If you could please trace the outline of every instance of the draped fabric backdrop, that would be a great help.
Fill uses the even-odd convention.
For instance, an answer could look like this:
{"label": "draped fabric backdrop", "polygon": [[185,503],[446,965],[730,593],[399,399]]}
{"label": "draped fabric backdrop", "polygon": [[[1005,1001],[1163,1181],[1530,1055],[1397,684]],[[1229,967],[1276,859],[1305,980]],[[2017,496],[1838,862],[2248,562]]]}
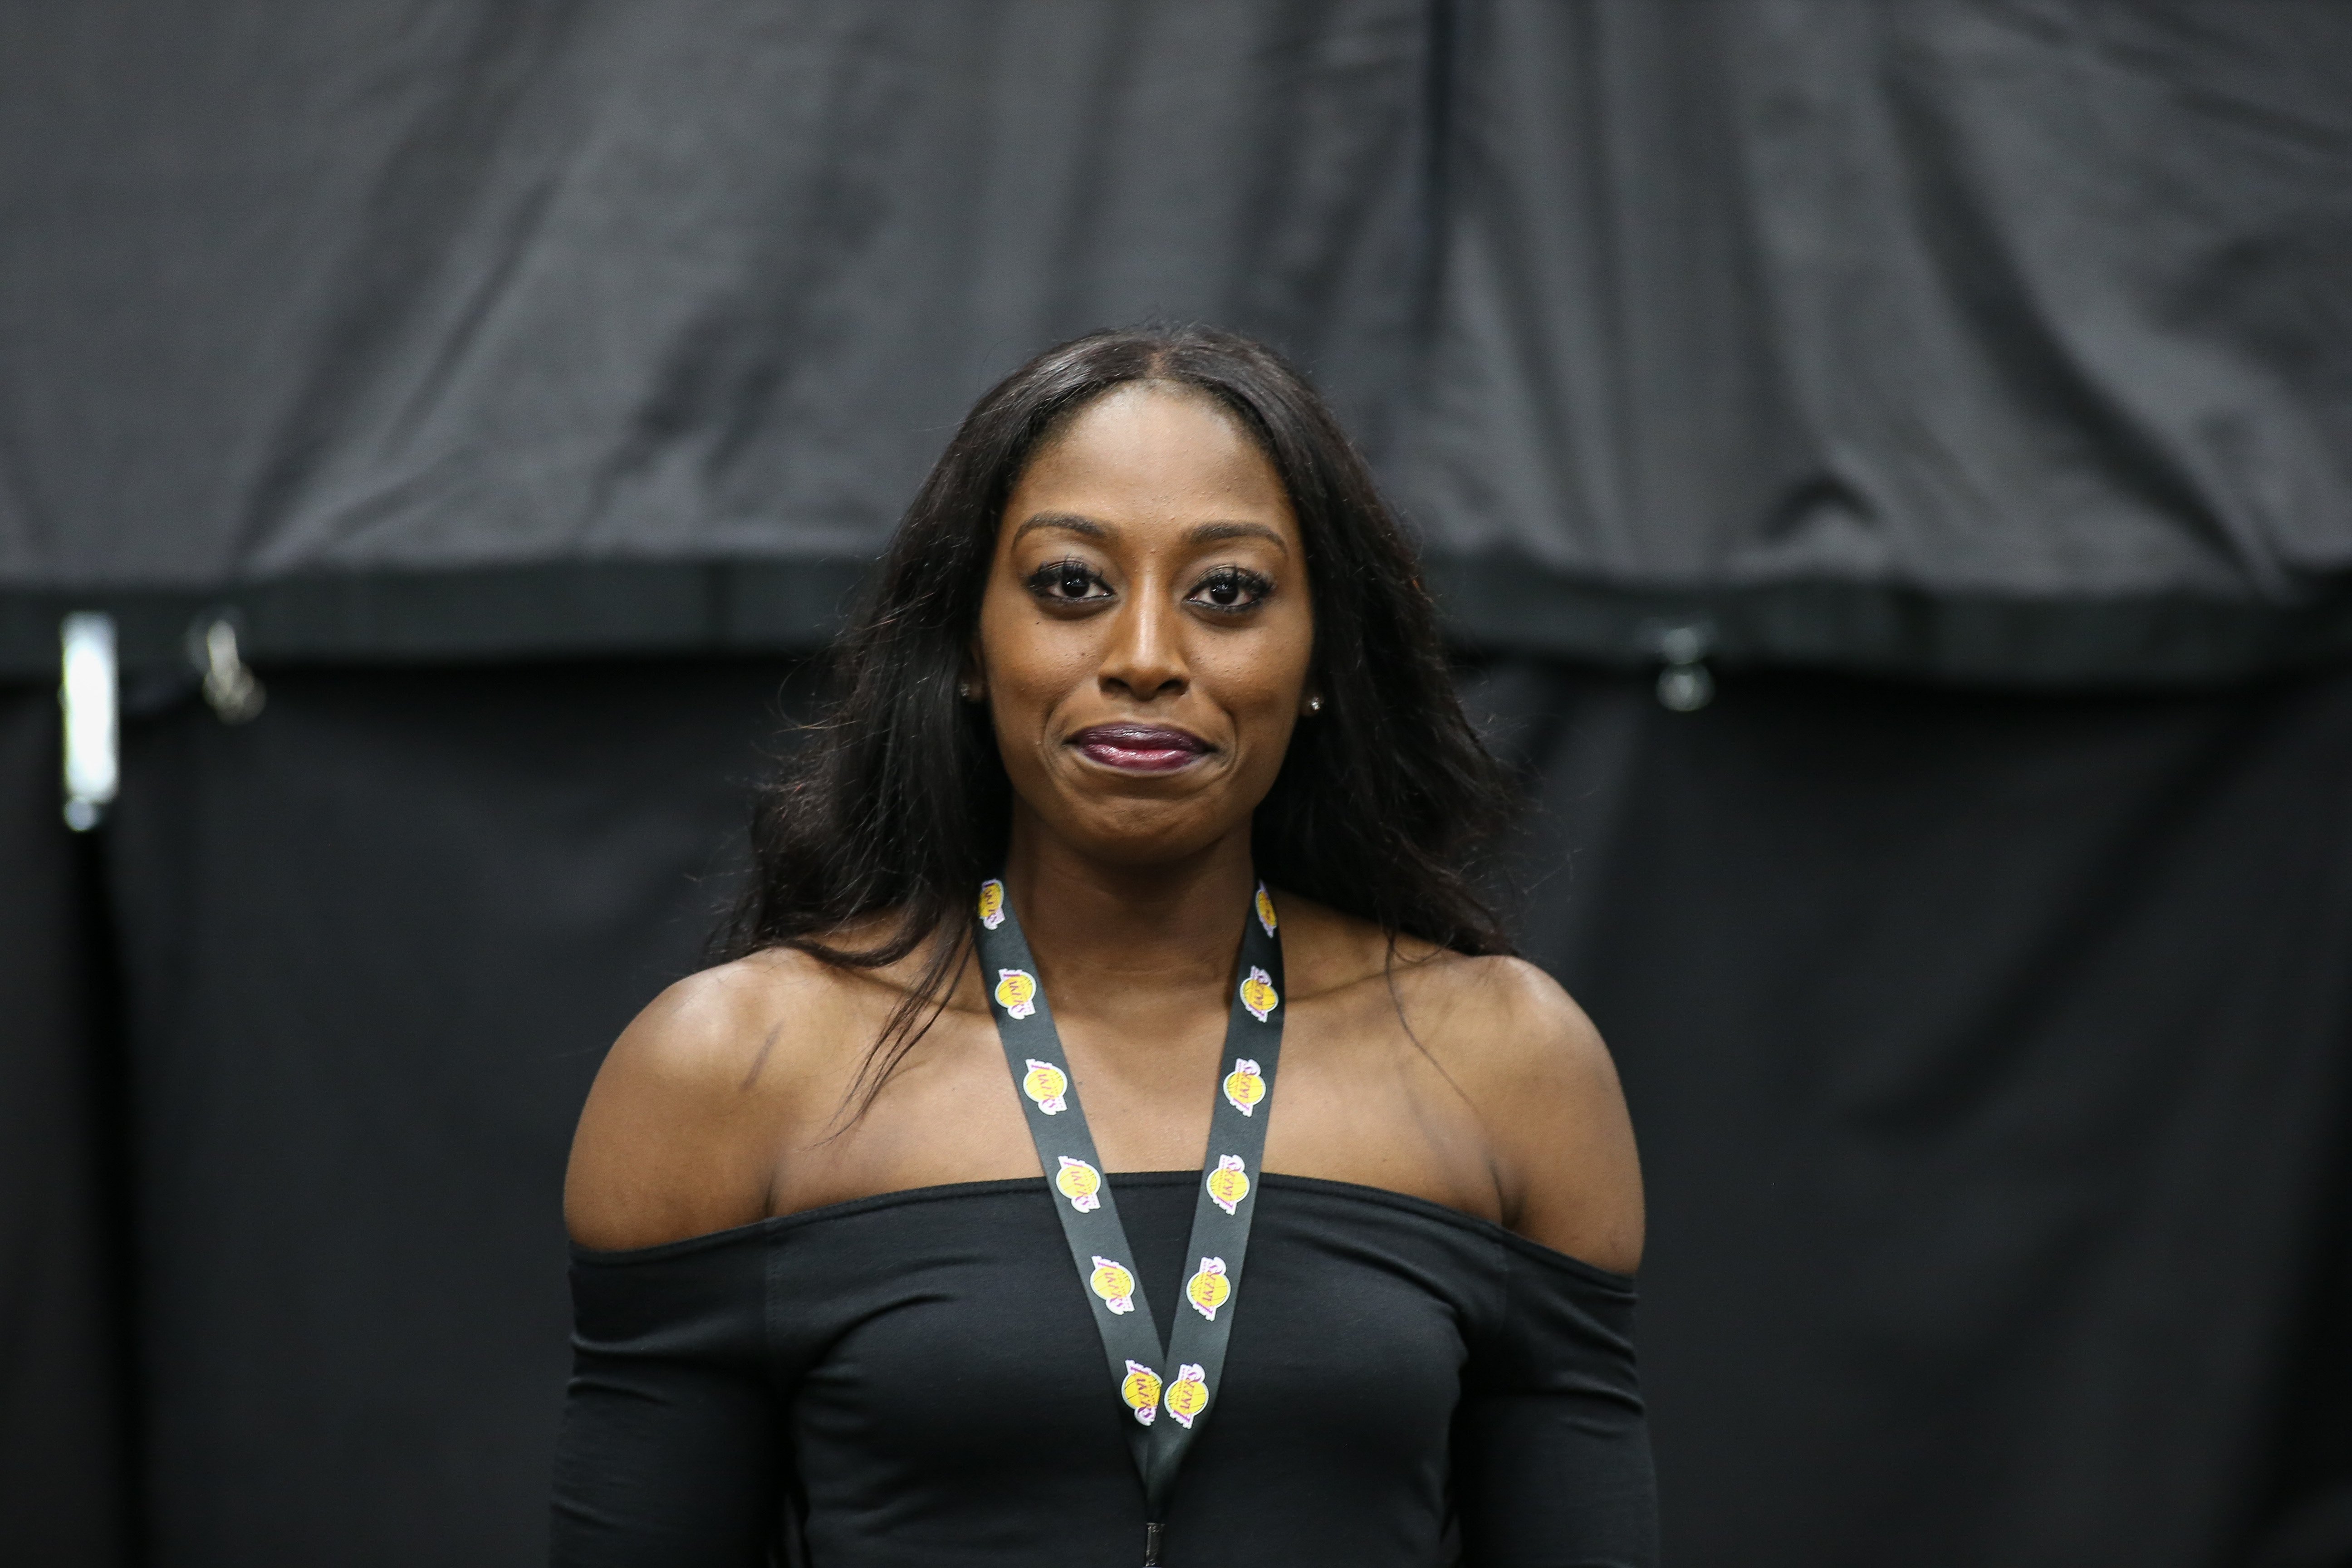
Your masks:
{"label": "draped fabric backdrop", "polygon": [[[523,1563],[541,1556],[549,1446],[565,1359],[559,1190],[568,1131],[604,1044],[696,952],[738,864],[744,794],[809,700],[812,653],[964,406],[1034,349],[1083,329],[1152,317],[1225,322],[1276,342],[1316,375],[1419,528],[1474,707],[1539,804],[1506,870],[1527,947],[1585,1000],[1623,1063],[1654,1204],[1643,1324],[1671,1553],[1677,1563],[2281,1568],[2352,1562],[2352,9],[2267,0],[1151,0],[1105,7],[1029,0],[84,2],[0,15],[0,1527],[11,1561],[97,1564]],[[104,827],[76,838],[58,817],[57,623],[73,609],[114,614],[123,654],[123,790]],[[269,692],[257,721],[229,726],[198,697],[188,627],[225,615]],[[1669,712],[1652,692],[1665,657],[1709,662],[1715,704]]]}

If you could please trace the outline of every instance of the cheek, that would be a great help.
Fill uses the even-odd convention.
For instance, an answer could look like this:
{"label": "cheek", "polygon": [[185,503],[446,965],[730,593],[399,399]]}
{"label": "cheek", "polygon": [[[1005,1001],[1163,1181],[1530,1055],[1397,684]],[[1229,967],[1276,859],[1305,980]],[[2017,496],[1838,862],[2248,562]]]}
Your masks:
{"label": "cheek", "polygon": [[1221,705],[1241,721],[1254,726],[1286,721],[1303,694],[1307,676],[1310,650],[1304,640],[1220,649],[1194,666],[1215,692]]}
{"label": "cheek", "polygon": [[991,605],[983,608],[978,641],[980,655],[988,676],[992,700],[1002,714],[1042,715],[1087,682],[1094,668],[1093,654],[1083,637],[1070,635],[1076,627],[1042,616],[1024,600],[1007,605]]}
{"label": "cheek", "polygon": [[998,694],[1024,710],[1049,710],[1085,684],[1096,663],[1084,649],[1066,638],[1031,637],[1012,641],[990,665]]}
{"label": "cheek", "polygon": [[1283,664],[1255,660],[1236,663],[1229,668],[1217,670],[1213,677],[1221,705],[1244,721],[1255,723],[1284,711],[1300,686],[1298,679]]}

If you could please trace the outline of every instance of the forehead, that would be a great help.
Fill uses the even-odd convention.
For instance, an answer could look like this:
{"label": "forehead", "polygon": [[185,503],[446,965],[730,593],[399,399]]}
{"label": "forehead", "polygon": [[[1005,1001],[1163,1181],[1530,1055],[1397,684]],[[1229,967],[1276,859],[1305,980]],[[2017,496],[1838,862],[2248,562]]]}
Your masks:
{"label": "forehead", "polygon": [[1126,527],[1196,523],[1206,519],[1266,522],[1295,542],[1296,526],[1286,493],[1272,463],[1235,417],[1215,400],[1192,389],[1159,383],[1134,383],[1114,389],[1080,409],[1034,456],[1009,499],[1005,520],[1015,524],[1034,514],[1060,511]]}

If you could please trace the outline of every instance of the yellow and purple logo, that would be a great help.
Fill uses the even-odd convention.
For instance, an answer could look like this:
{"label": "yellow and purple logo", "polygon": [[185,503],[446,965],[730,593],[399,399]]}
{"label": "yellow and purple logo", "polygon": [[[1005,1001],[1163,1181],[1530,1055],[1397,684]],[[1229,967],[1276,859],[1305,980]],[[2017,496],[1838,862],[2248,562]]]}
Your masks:
{"label": "yellow and purple logo", "polygon": [[1223,1091],[1230,1103],[1244,1116],[1252,1115],[1256,1105],[1265,1100],[1266,1088],[1257,1062],[1248,1058],[1236,1058],[1234,1069],[1223,1080]]}
{"label": "yellow and purple logo", "polygon": [[1001,881],[992,879],[982,883],[978,903],[978,915],[984,928],[992,931],[1000,927],[1005,919],[1005,892]]}
{"label": "yellow and purple logo", "polygon": [[1061,1069],[1053,1063],[1026,1058],[1026,1071],[1021,1085],[1024,1093],[1034,1101],[1044,1115],[1055,1115],[1066,1109],[1067,1079]]}
{"label": "yellow and purple logo", "polygon": [[1034,1014],[1038,986],[1034,976],[1021,969],[1001,969],[999,981],[994,988],[994,998],[1013,1019],[1024,1019]]}
{"label": "yellow and purple logo", "polygon": [[1229,1215],[1235,1215],[1240,1202],[1248,1194],[1251,1185],[1244,1162],[1240,1157],[1228,1154],[1220,1157],[1216,1168],[1209,1173],[1206,1181],[1207,1191],[1213,1201]]}
{"label": "yellow and purple logo", "polygon": [[1180,1367],[1177,1380],[1167,1387],[1162,1400],[1170,1414],[1181,1425],[1189,1429],[1197,1416],[1204,1410],[1209,1399],[1203,1367],[1194,1363],[1184,1363]]}
{"label": "yellow and purple logo", "polygon": [[1066,1155],[1059,1155],[1060,1169],[1055,1178],[1055,1186],[1070,1202],[1075,1211],[1081,1213],[1091,1212],[1098,1207],[1102,1178],[1098,1170],[1087,1162]]}
{"label": "yellow and purple logo", "polygon": [[1213,1322],[1218,1310],[1231,1298],[1232,1287],[1224,1259],[1204,1256],[1198,1270],[1186,1284],[1186,1295],[1189,1301],[1206,1319]]}
{"label": "yellow and purple logo", "polygon": [[1115,1314],[1124,1314],[1134,1310],[1133,1292],[1136,1287],[1133,1275],[1122,1263],[1096,1255],[1092,1259],[1094,1267],[1088,1279],[1089,1288],[1104,1301],[1108,1310]]}
{"label": "yellow and purple logo", "polygon": [[1271,937],[1275,934],[1278,922],[1274,905],[1264,884],[1259,883],[1254,900],[1256,916],[1266,934]]}
{"label": "yellow and purple logo", "polygon": [[1272,1010],[1279,1005],[1279,997],[1266,972],[1253,964],[1248,975],[1242,983],[1239,989],[1240,997],[1245,1009],[1260,1023],[1266,1022]]}
{"label": "yellow and purple logo", "polygon": [[1160,1377],[1151,1369],[1129,1358],[1126,1363],[1128,1371],[1120,1384],[1120,1395],[1139,1424],[1149,1426],[1153,1424],[1160,1404],[1162,1385]]}

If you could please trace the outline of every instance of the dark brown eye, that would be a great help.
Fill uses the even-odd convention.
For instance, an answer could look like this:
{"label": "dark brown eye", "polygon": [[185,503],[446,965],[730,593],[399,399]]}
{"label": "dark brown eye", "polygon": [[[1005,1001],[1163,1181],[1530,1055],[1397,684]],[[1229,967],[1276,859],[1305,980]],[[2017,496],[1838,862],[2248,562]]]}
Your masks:
{"label": "dark brown eye", "polygon": [[1262,575],[1241,567],[1218,567],[1205,576],[1190,595],[1191,602],[1215,611],[1238,614],[1254,608],[1272,592],[1273,584]]}
{"label": "dark brown eye", "polygon": [[1110,596],[1108,587],[1093,567],[1081,560],[1070,559],[1045,564],[1032,573],[1026,583],[1030,591],[1041,598],[1062,604],[1107,599]]}

